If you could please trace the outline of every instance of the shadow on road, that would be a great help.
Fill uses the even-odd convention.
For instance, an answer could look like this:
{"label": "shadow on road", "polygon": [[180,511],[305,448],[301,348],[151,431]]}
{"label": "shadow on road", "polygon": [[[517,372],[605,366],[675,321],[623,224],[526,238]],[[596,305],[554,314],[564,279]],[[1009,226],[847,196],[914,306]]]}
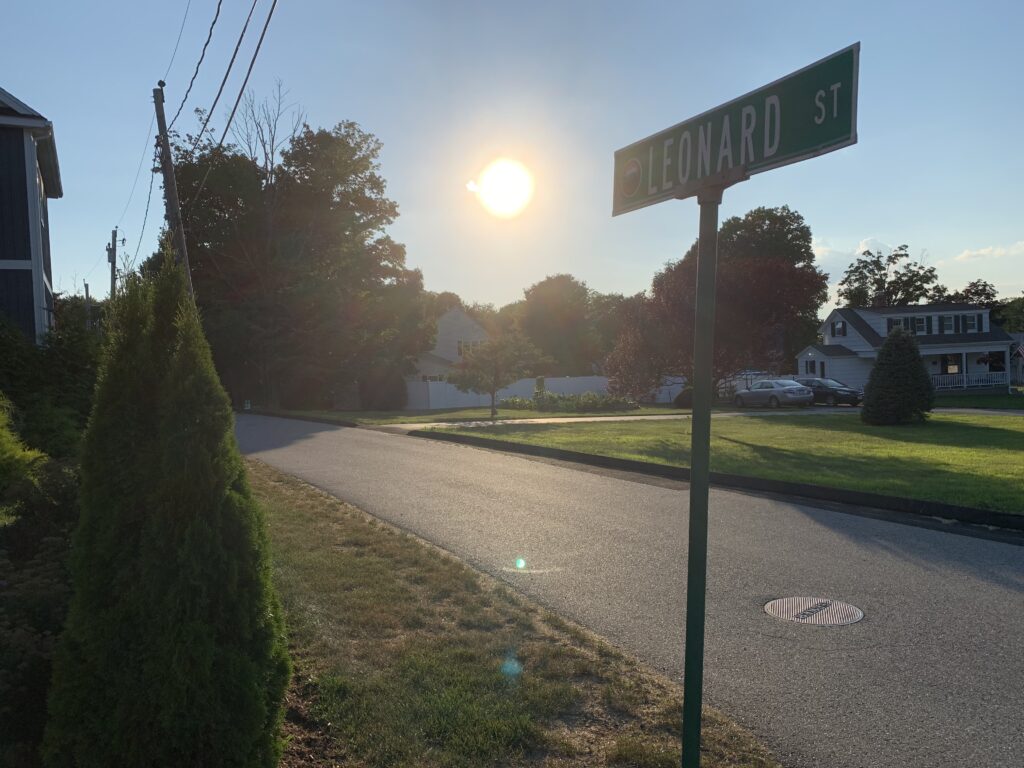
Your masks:
{"label": "shadow on road", "polygon": [[317,434],[347,428],[343,426],[281,418],[248,414],[236,414],[235,419],[236,426],[235,431],[240,450],[245,454],[257,453],[284,447],[309,439]]}

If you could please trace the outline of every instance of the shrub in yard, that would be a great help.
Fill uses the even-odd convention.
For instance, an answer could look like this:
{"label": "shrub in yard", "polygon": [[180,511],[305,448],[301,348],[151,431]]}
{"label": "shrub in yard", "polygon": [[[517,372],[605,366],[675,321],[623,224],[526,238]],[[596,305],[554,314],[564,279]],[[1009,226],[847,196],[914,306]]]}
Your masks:
{"label": "shrub in yard", "polygon": [[902,328],[897,328],[892,331],[880,350],[866,387],[861,417],[863,422],[875,425],[887,425],[918,422],[925,420],[933,405],[934,393],[930,378],[923,364],[916,340]]}
{"label": "shrub in yard", "polygon": [[593,392],[570,395],[560,395],[547,391],[535,393],[530,407],[536,410],[550,412],[593,413],[636,409],[640,406],[632,398],[598,394]]}
{"label": "shrub in yard", "polygon": [[280,611],[270,584],[263,516],[251,498],[234,438],[230,403],[217,378],[193,301],[185,296],[182,271],[167,262],[152,283],[128,280],[114,307],[83,454],[81,519],[75,534],[71,564],[75,591],[55,662],[44,756],[48,765],[156,765],[273,766],[281,753],[278,733],[283,695],[289,672]]}
{"label": "shrub in yard", "polygon": [[499,404],[500,408],[510,410],[532,410],[534,407],[534,401],[532,400],[516,396],[502,399]]}

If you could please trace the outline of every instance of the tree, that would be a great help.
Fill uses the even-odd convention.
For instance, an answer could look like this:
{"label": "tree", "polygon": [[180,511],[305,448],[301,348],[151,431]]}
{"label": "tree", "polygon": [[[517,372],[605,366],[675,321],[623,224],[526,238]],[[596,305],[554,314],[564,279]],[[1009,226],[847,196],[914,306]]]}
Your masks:
{"label": "tree", "polygon": [[599,340],[591,325],[590,308],[590,292],[585,284],[567,273],[550,276],[526,289],[519,324],[520,329],[536,347],[553,360],[552,374],[576,375],[593,373],[592,363],[598,358]]}
{"label": "tree", "polygon": [[[785,206],[776,209],[758,208],[741,217],[732,217],[724,222],[719,232],[713,377],[717,380],[745,367],[779,368],[788,364],[802,347],[814,340],[818,324],[817,311],[827,298],[827,276],[815,265],[810,230],[798,213]],[[647,380],[649,360],[656,360],[660,376],[672,374],[692,375],[693,324],[697,263],[696,242],[678,262],[670,263],[654,277],[651,290],[644,301],[646,305],[641,327],[619,338],[627,347],[617,346],[613,355],[618,379],[629,368]],[[644,344],[636,344],[637,332],[643,334]]]}
{"label": "tree", "polygon": [[936,269],[911,260],[907,245],[900,245],[885,255],[881,250],[875,251],[865,250],[857,260],[847,268],[839,284],[838,297],[847,306],[856,307],[913,305],[925,299],[936,300],[947,290],[937,284]]}
{"label": "tree", "polygon": [[272,589],[263,517],[249,490],[234,437],[230,402],[219,382],[194,304],[185,296],[183,272],[167,263],[154,282],[128,278],[114,305],[92,413],[84,441],[80,520],[74,536],[71,565],[75,590],[55,661],[44,755],[48,765],[167,765],[274,766],[281,752],[278,731],[289,670],[280,608]]}
{"label": "tree", "polygon": [[512,332],[487,342],[471,352],[448,376],[448,381],[462,391],[490,395],[491,419],[497,416],[496,395],[498,391],[524,377],[529,376],[534,368],[543,363],[540,353],[533,345],[519,334]]}
{"label": "tree", "polygon": [[982,279],[978,279],[971,282],[962,290],[947,294],[944,300],[954,303],[974,304],[991,310],[1000,304],[997,297],[998,292],[994,285]]}
{"label": "tree", "polygon": [[1010,333],[1019,333],[1024,332],[1024,293],[1021,296],[1004,302],[995,310],[994,319],[1002,326],[1004,330]]}
{"label": "tree", "polygon": [[219,373],[235,400],[250,399],[273,406],[331,406],[338,396],[366,378],[407,373],[416,355],[429,348],[434,332],[419,271],[406,268],[404,247],[385,233],[397,217],[398,205],[388,198],[379,165],[381,142],[352,122],[341,122],[329,130],[310,128],[295,114],[288,116],[280,92],[275,100],[246,108],[246,125],[236,145],[217,146],[208,135],[186,137],[176,148],[176,179],[182,201],[195,293]]}
{"label": "tree", "polygon": [[861,418],[866,424],[881,425],[891,425],[924,421],[933,404],[934,392],[930,378],[921,358],[917,343],[912,334],[898,327],[893,329],[880,350],[867,384]]}

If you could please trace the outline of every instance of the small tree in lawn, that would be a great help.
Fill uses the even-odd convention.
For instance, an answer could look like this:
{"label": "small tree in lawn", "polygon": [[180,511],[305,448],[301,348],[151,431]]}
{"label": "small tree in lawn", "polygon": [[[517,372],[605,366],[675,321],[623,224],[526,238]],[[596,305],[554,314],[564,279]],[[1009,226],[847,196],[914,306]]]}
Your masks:
{"label": "small tree in lawn", "polygon": [[861,418],[866,423],[876,425],[889,425],[924,421],[933,404],[934,392],[930,378],[923,364],[916,341],[911,334],[900,327],[892,331],[879,352],[878,357],[867,384]]}
{"label": "small tree in lawn", "polygon": [[489,395],[491,402],[491,418],[497,417],[496,395],[499,390],[530,374],[532,369],[541,363],[541,356],[537,349],[519,334],[510,333],[482,345],[465,357],[463,361],[448,377],[448,381],[462,391]]}

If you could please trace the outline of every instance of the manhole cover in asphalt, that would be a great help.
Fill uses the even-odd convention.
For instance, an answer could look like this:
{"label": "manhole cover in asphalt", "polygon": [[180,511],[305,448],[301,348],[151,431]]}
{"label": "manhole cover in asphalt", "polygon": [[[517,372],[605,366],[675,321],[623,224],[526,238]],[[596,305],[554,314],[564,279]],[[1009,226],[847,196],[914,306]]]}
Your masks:
{"label": "manhole cover in asphalt", "polygon": [[770,601],[763,607],[766,613],[777,618],[800,623],[821,626],[836,626],[849,625],[860,621],[864,616],[863,611],[850,604],[825,598],[805,597],[788,597]]}

